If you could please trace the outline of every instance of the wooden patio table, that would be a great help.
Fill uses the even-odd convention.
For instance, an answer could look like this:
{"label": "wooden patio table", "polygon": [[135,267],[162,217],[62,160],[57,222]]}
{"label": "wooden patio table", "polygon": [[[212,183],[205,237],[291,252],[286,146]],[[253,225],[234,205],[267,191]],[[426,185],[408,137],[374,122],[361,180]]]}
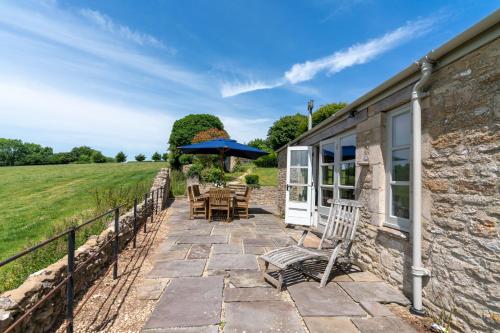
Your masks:
{"label": "wooden patio table", "polygon": [[[206,191],[206,192],[200,195],[200,197],[205,199],[206,211],[206,217],[208,220],[208,215],[209,201],[210,199],[209,194],[209,190]],[[236,191],[232,189],[230,189],[230,194],[232,201],[232,209],[233,216],[234,218],[234,213],[235,201],[237,197]]]}

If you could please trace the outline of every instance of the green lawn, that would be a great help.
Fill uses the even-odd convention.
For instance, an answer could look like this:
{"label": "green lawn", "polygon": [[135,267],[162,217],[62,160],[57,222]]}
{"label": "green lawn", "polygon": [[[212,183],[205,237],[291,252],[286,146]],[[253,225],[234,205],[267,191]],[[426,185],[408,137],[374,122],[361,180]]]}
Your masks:
{"label": "green lawn", "polygon": [[251,174],[255,174],[259,176],[259,182],[260,186],[277,186],[277,180],[278,172],[277,168],[268,168],[254,167],[256,168],[252,168]]}
{"label": "green lawn", "polygon": [[133,163],[119,164],[115,163],[99,164],[38,166],[6,167],[0,168],[0,259],[4,259],[30,245],[47,238],[71,224],[78,223],[117,202],[130,200],[136,192],[144,192],[148,190],[156,173],[167,164],[159,163]]}

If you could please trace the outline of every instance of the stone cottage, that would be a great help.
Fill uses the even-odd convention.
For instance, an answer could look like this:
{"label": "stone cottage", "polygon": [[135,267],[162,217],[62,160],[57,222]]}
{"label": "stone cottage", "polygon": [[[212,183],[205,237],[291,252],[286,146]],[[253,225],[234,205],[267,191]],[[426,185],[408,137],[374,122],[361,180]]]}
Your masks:
{"label": "stone cottage", "polygon": [[279,150],[279,184],[277,206],[288,224],[312,225],[321,228],[328,213],[327,200],[331,198],[359,199],[364,206],[353,253],[359,265],[398,287],[413,301],[413,312],[427,312],[437,318],[442,310],[453,311],[453,327],[464,332],[492,332],[500,327],[500,242],[498,237],[500,208],[499,182],[500,136],[500,10],[491,15],[405,69]]}

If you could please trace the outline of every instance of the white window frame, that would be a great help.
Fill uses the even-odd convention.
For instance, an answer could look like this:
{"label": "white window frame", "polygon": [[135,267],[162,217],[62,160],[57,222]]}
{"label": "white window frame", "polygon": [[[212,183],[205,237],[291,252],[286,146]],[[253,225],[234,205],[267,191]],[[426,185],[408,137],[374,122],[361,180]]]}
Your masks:
{"label": "white window frame", "polygon": [[[410,131],[412,127],[411,118],[412,120],[411,110],[409,105],[404,105],[388,113],[387,122],[387,136],[386,159],[387,163],[386,174],[386,191],[387,195],[386,200],[386,220],[384,224],[385,226],[407,232],[409,232],[411,228],[411,220],[395,216],[392,215],[392,186],[395,185],[408,186],[409,190],[409,215],[411,218],[412,210],[411,200],[412,186],[411,182],[412,176],[412,170],[411,166],[412,162],[412,133],[408,133],[410,137],[409,144],[393,147],[393,118],[404,113],[409,113],[410,117]],[[392,155],[393,151],[401,150],[403,149],[409,149],[409,158],[410,170],[409,181],[392,181]]]}

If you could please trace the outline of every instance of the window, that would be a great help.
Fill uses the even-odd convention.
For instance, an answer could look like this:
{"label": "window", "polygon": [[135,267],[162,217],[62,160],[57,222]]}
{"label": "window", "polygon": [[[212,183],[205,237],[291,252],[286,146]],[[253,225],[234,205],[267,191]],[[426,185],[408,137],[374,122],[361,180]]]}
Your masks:
{"label": "window", "polygon": [[387,200],[388,204],[387,211],[387,225],[396,228],[407,231],[410,229],[410,219],[411,209],[410,204],[411,150],[411,114],[407,106],[389,114],[388,121],[388,155],[387,180],[388,196]]}
{"label": "window", "polygon": [[355,199],[355,166],[356,144],[356,137],[353,133],[345,136],[333,138],[322,142],[320,146],[320,196],[319,207],[330,207],[328,200],[333,198],[350,199]]}

